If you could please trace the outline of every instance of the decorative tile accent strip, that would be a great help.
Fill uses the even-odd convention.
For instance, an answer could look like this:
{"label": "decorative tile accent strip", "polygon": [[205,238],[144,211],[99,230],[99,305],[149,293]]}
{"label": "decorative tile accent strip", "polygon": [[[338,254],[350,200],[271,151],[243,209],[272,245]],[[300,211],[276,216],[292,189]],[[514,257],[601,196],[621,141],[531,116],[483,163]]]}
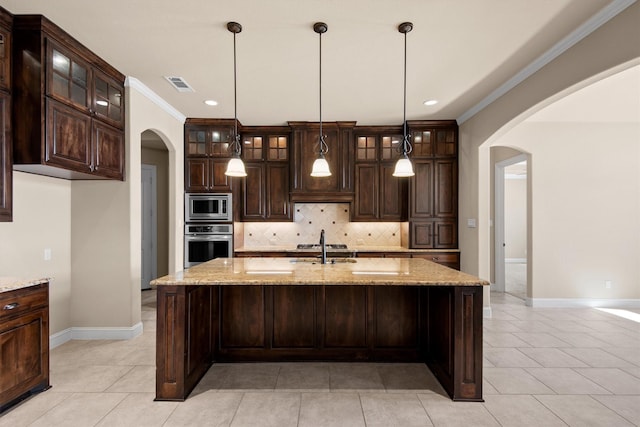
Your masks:
{"label": "decorative tile accent strip", "polygon": [[299,203],[294,206],[294,222],[250,222],[244,223],[244,247],[275,245],[279,246],[290,245],[294,246],[299,243],[315,243],[319,241],[320,230],[325,229],[327,242],[332,244],[343,243],[349,246],[361,246],[365,245],[378,246],[400,246],[400,222],[349,222],[349,204],[335,203]]}

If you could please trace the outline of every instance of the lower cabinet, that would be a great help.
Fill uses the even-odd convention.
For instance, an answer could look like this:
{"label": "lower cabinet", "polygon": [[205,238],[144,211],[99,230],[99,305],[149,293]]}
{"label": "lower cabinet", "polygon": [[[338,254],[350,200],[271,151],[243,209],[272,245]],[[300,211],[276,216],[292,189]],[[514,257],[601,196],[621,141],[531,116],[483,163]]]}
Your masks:
{"label": "lower cabinet", "polygon": [[8,292],[0,293],[0,412],[31,393],[49,388],[49,324],[48,301],[48,283]]}

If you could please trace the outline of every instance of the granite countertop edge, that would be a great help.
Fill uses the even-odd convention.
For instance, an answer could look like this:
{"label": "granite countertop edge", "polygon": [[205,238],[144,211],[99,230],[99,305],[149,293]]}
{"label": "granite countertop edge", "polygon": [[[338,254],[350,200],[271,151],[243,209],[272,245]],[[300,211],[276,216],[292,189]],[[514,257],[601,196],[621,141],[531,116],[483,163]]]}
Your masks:
{"label": "granite countertop edge", "polygon": [[38,285],[50,281],[50,278],[27,279],[14,277],[0,277],[0,294],[16,290]]}
{"label": "granite countertop edge", "polygon": [[[349,252],[388,252],[411,253],[450,252],[455,253],[460,252],[460,249],[412,249],[399,246],[349,246],[348,249],[327,249],[331,252],[345,251]],[[318,252],[318,249],[298,249],[294,246],[278,245],[271,246],[260,246],[235,248],[234,251],[239,253],[248,252],[298,252],[302,253],[309,252]]]}

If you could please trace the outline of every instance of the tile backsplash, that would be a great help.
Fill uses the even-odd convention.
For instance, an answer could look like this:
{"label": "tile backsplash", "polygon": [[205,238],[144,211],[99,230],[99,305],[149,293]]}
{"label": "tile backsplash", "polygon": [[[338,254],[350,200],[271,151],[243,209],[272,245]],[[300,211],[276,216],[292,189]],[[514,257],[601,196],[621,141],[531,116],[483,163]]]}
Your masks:
{"label": "tile backsplash", "polygon": [[401,222],[349,222],[349,204],[337,203],[297,203],[294,207],[294,222],[248,222],[243,224],[244,247],[267,246],[280,246],[295,245],[299,243],[319,243],[320,230],[324,228],[327,243],[343,243],[349,246],[401,246]]}

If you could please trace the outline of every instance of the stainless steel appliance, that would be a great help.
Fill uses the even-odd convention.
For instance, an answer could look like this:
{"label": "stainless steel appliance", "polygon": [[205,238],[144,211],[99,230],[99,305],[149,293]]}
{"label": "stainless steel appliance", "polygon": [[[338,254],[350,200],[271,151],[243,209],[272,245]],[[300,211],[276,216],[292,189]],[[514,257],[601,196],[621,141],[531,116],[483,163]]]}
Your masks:
{"label": "stainless steel appliance", "polygon": [[185,225],[184,252],[184,268],[188,268],[215,258],[229,258],[233,256],[233,224],[207,223],[194,223]]}
{"label": "stainless steel appliance", "polygon": [[202,222],[232,222],[233,218],[232,213],[232,195],[224,193],[185,193],[185,223]]}

